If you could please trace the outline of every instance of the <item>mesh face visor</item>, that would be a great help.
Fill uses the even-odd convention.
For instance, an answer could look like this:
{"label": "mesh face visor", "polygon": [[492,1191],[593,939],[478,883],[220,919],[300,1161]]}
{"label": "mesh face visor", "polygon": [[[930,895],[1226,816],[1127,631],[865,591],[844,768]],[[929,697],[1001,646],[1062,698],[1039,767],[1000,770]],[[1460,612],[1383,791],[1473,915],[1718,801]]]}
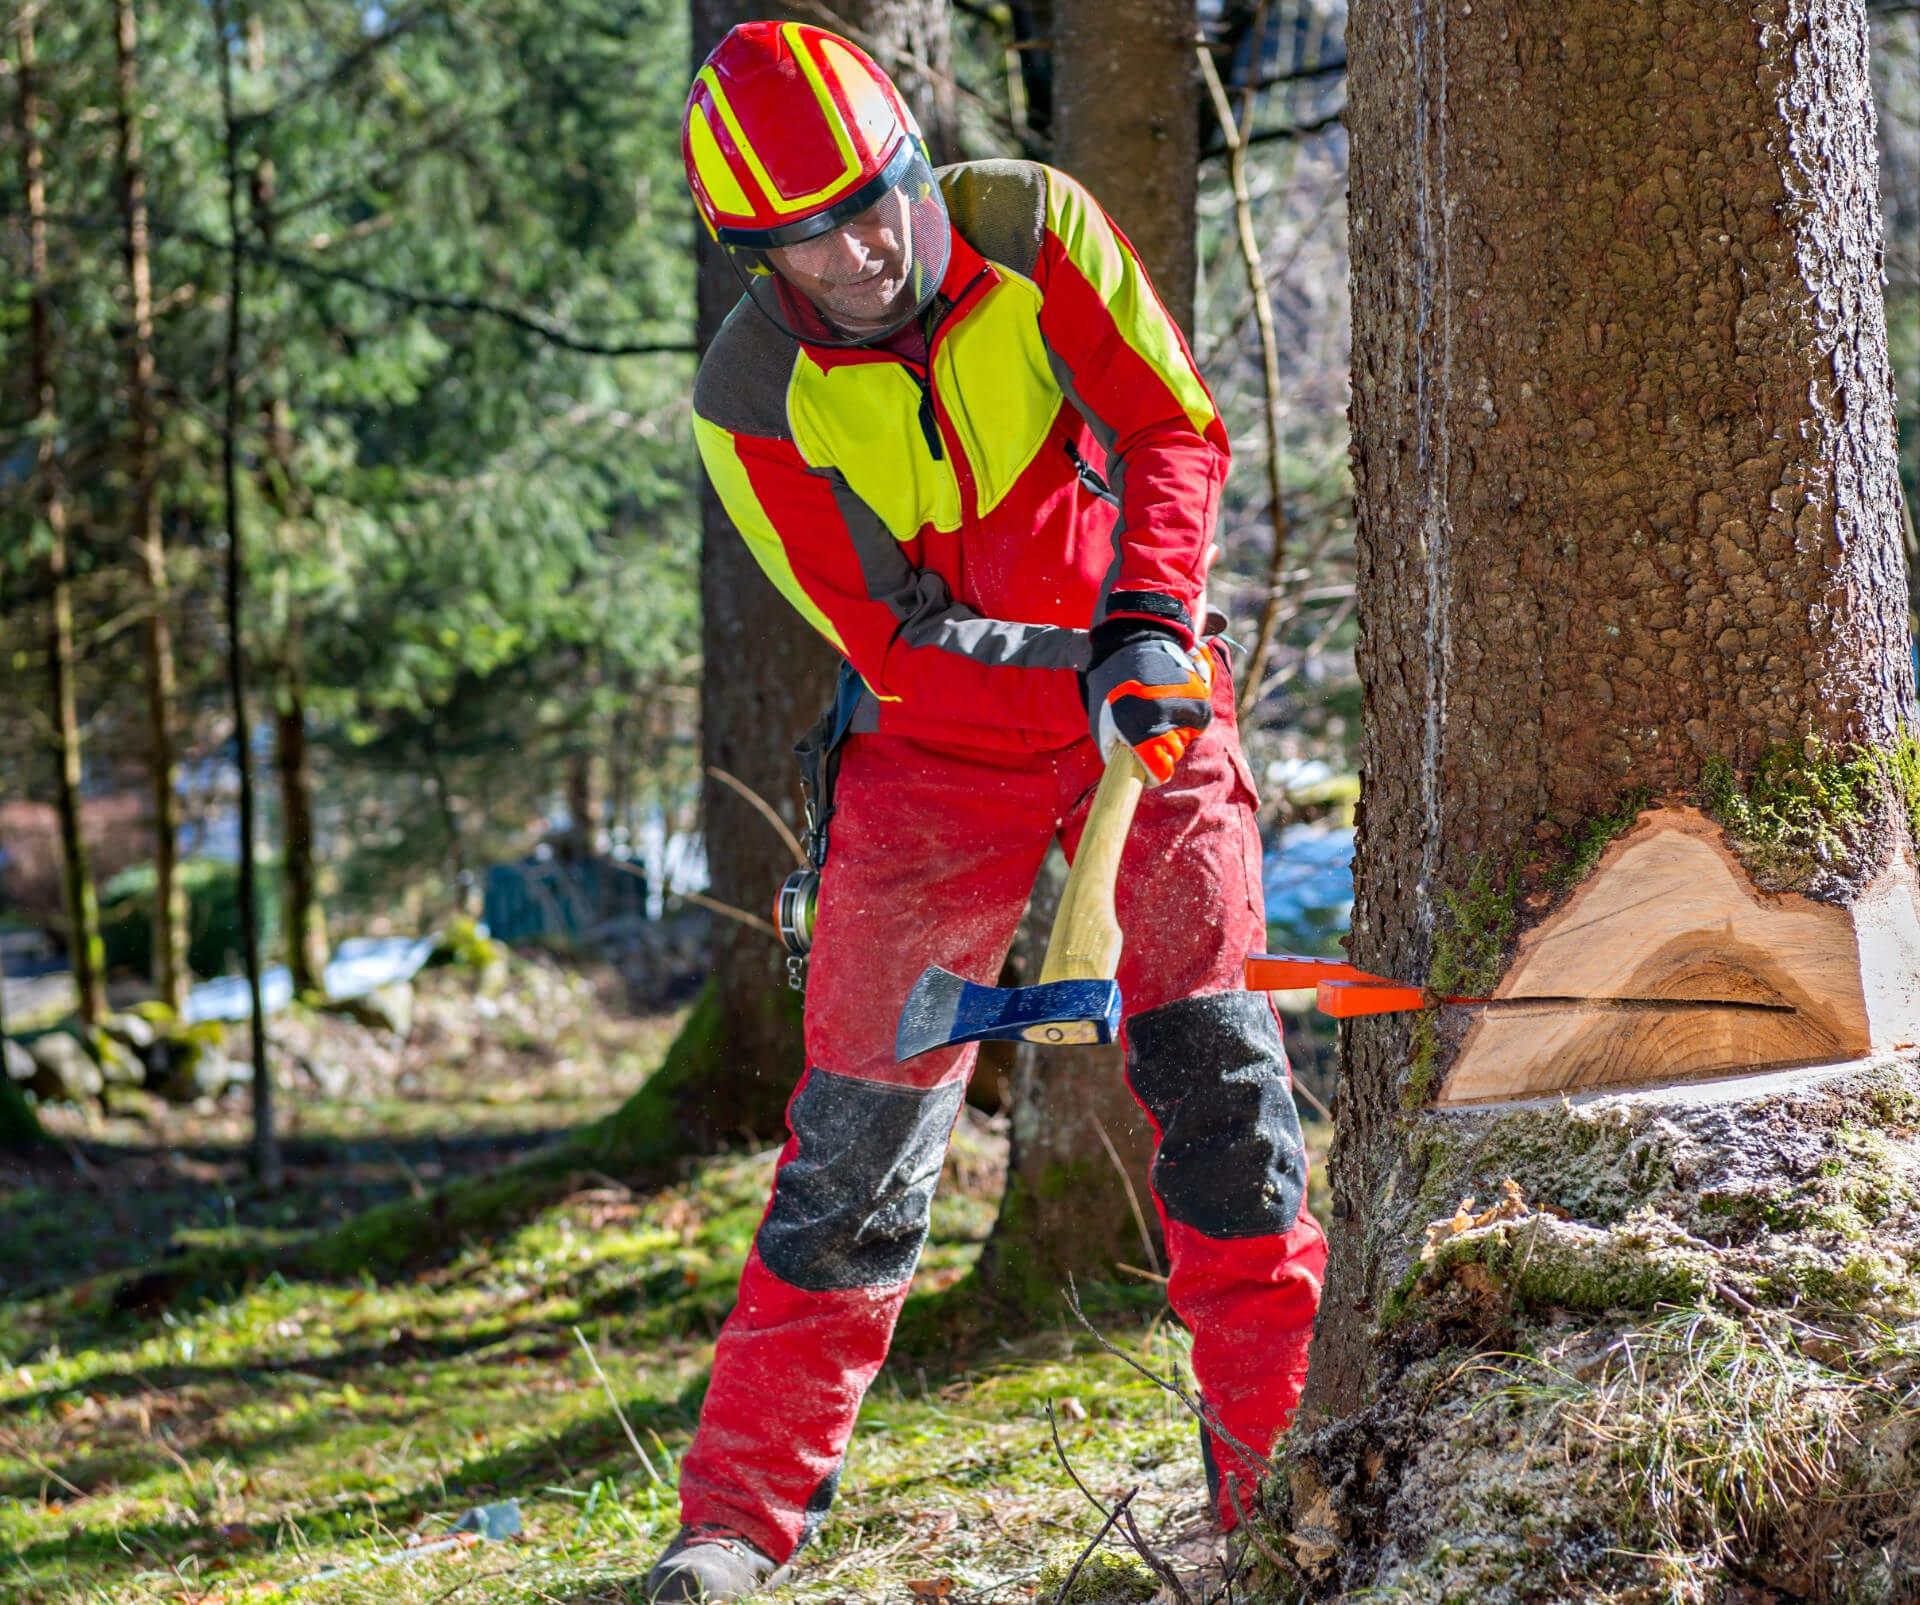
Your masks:
{"label": "mesh face visor", "polygon": [[950,250],[950,229],[943,198],[920,142],[905,138],[876,178],[831,208],[780,228],[760,230],[721,227],[716,233],[727,258],[757,307],[788,335],[815,346],[850,347],[883,342],[911,322],[930,303],[944,277]]}

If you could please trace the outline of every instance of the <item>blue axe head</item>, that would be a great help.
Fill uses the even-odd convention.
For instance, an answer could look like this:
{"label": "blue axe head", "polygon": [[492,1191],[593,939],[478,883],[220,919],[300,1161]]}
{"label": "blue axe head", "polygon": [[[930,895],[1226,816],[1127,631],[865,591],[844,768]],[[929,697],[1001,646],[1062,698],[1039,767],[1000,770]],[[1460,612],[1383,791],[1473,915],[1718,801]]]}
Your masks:
{"label": "blue axe head", "polygon": [[975,984],[937,965],[929,967],[916,982],[903,1008],[896,1035],[896,1062],[902,1062],[937,1048],[984,1040],[1028,1041],[1052,1045],[1109,1043],[1117,1036],[1121,1015],[1121,990],[1113,980],[1066,980],[1008,989]]}

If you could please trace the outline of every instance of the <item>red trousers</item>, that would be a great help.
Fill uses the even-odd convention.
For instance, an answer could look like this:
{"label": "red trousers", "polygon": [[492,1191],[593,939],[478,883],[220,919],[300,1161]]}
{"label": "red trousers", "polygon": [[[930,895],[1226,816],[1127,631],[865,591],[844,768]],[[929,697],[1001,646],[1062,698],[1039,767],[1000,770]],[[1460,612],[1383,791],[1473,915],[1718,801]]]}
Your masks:
{"label": "red trousers", "polygon": [[[715,1352],[712,1380],[679,1483],[683,1522],[721,1524],[783,1562],[824,1518],[864,1393],[883,1362],[926,1232],[929,1205],[977,1050],[971,1044],[895,1064],[894,1034],[904,997],[929,963],[993,984],[1051,840],[1074,852],[1102,766],[1091,740],[1044,754],[937,748],[898,737],[854,735],[845,750],[818,910],[805,1017],[808,1067],[789,1106],[789,1132],[769,1205]],[[1255,797],[1234,729],[1228,675],[1216,676],[1215,718],[1164,785],[1144,793],[1124,856],[1115,902],[1126,940],[1120,966],[1128,1081],[1157,1134],[1152,1184],[1170,1255],[1169,1301],[1193,1334],[1192,1364],[1203,1396],[1231,1435],[1263,1454],[1290,1421],[1299,1394],[1327,1251],[1304,1206],[1306,1167],[1277,1020],[1265,995],[1242,990],[1242,959],[1265,944]],[[1254,1475],[1237,1451],[1213,1437],[1210,1469],[1248,1485]],[[1216,1503],[1229,1526],[1233,1515],[1216,1477]]]}

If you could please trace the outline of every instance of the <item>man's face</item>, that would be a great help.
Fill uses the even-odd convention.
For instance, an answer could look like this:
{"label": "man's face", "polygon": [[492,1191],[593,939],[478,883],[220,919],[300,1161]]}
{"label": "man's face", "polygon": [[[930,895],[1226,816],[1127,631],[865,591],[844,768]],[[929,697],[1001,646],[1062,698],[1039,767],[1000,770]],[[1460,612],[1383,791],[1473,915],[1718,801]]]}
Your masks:
{"label": "man's face", "polygon": [[768,250],[767,257],[784,279],[809,298],[830,323],[851,337],[884,331],[899,323],[911,293],[912,246],[909,211],[904,193],[897,187],[866,211],[835,230],[792,246]]}

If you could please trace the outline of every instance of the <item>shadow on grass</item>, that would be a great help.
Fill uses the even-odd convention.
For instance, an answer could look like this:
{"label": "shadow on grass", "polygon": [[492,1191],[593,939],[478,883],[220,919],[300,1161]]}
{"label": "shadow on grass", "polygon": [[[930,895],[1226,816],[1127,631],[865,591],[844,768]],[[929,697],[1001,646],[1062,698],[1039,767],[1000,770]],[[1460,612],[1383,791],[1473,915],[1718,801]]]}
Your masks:
{"label": "shadow on grass", "polygon": [[[1038,1307],[999,1297],[975,1268],[943,1290],[908,1297],[898,1321],[888,1364],[902,1361],[956,1368],[1002,1339],[1073,1323],[1062,1291],[1058,1301]],[[1097,1327],[1105,1320],[1120,1324],[1143,1323],[1166,1304],[1162,1289],[1094,1281],[1080,1284],[1081,1308]]]}
{"label": "shadow on grass", "polygon": [[[430,1515],[454,1515],[464,1506],[515,1497],[527,1499],[551,1483],[604,1475],[616,1465],[631,1467],[634,1459],[622,1428],[609,1409],[547,1436],[494,1451],[464,1463],[449,1475],[382,1498],[363,1495],[337,1512],[291,1514],[281,1518],[272,1548],[283,1553],[331,1547],[383,1533],[396,1534]],[[210,1521],[127,1523],[112,1529],[78,1529],[63,1538],[45,1540],[13,1552],[13,1562],[32,1572],[58,1565],[90,1577],[97,1585],[120,1573],[156,1564],[170,1570],[193,1556],[224,1547],[231,1531]],[[622,1409],[638,1433],[691,1430],[706,1385],[703,1378],[670,1401],[622,1400]],[[222,1455],[246,1465],[270,1446],[262,1439],[222,1446]],[[37,1483],[24,1497],[38,1497]]]}
{"label": "shadow on grass", "polygon": [[[146,1275],[156,1282],[120,1297],[122,1311],[134,1311],[187,1260],[241,1267],[279,1262],[365,1211],[410,1201],[422,1175],[452,1174],[455,1186],[472,1174],[498,1174],[530,1155],[571,1142],[579,1132],[563,1128],[461,1138],[433,1137],[302,1140],[286,1146],[287,1186],[276,1196],[261,1195],[246,1182],[246,1149],[222,1144],[169,1148],[84,1142],[0,1173],[0,1297],[12,1300],[57,1297],[62,1291],[103,1276],[128,1284]],[[233,1239],[221,1244],[194,1244],[193,1237]]]}

